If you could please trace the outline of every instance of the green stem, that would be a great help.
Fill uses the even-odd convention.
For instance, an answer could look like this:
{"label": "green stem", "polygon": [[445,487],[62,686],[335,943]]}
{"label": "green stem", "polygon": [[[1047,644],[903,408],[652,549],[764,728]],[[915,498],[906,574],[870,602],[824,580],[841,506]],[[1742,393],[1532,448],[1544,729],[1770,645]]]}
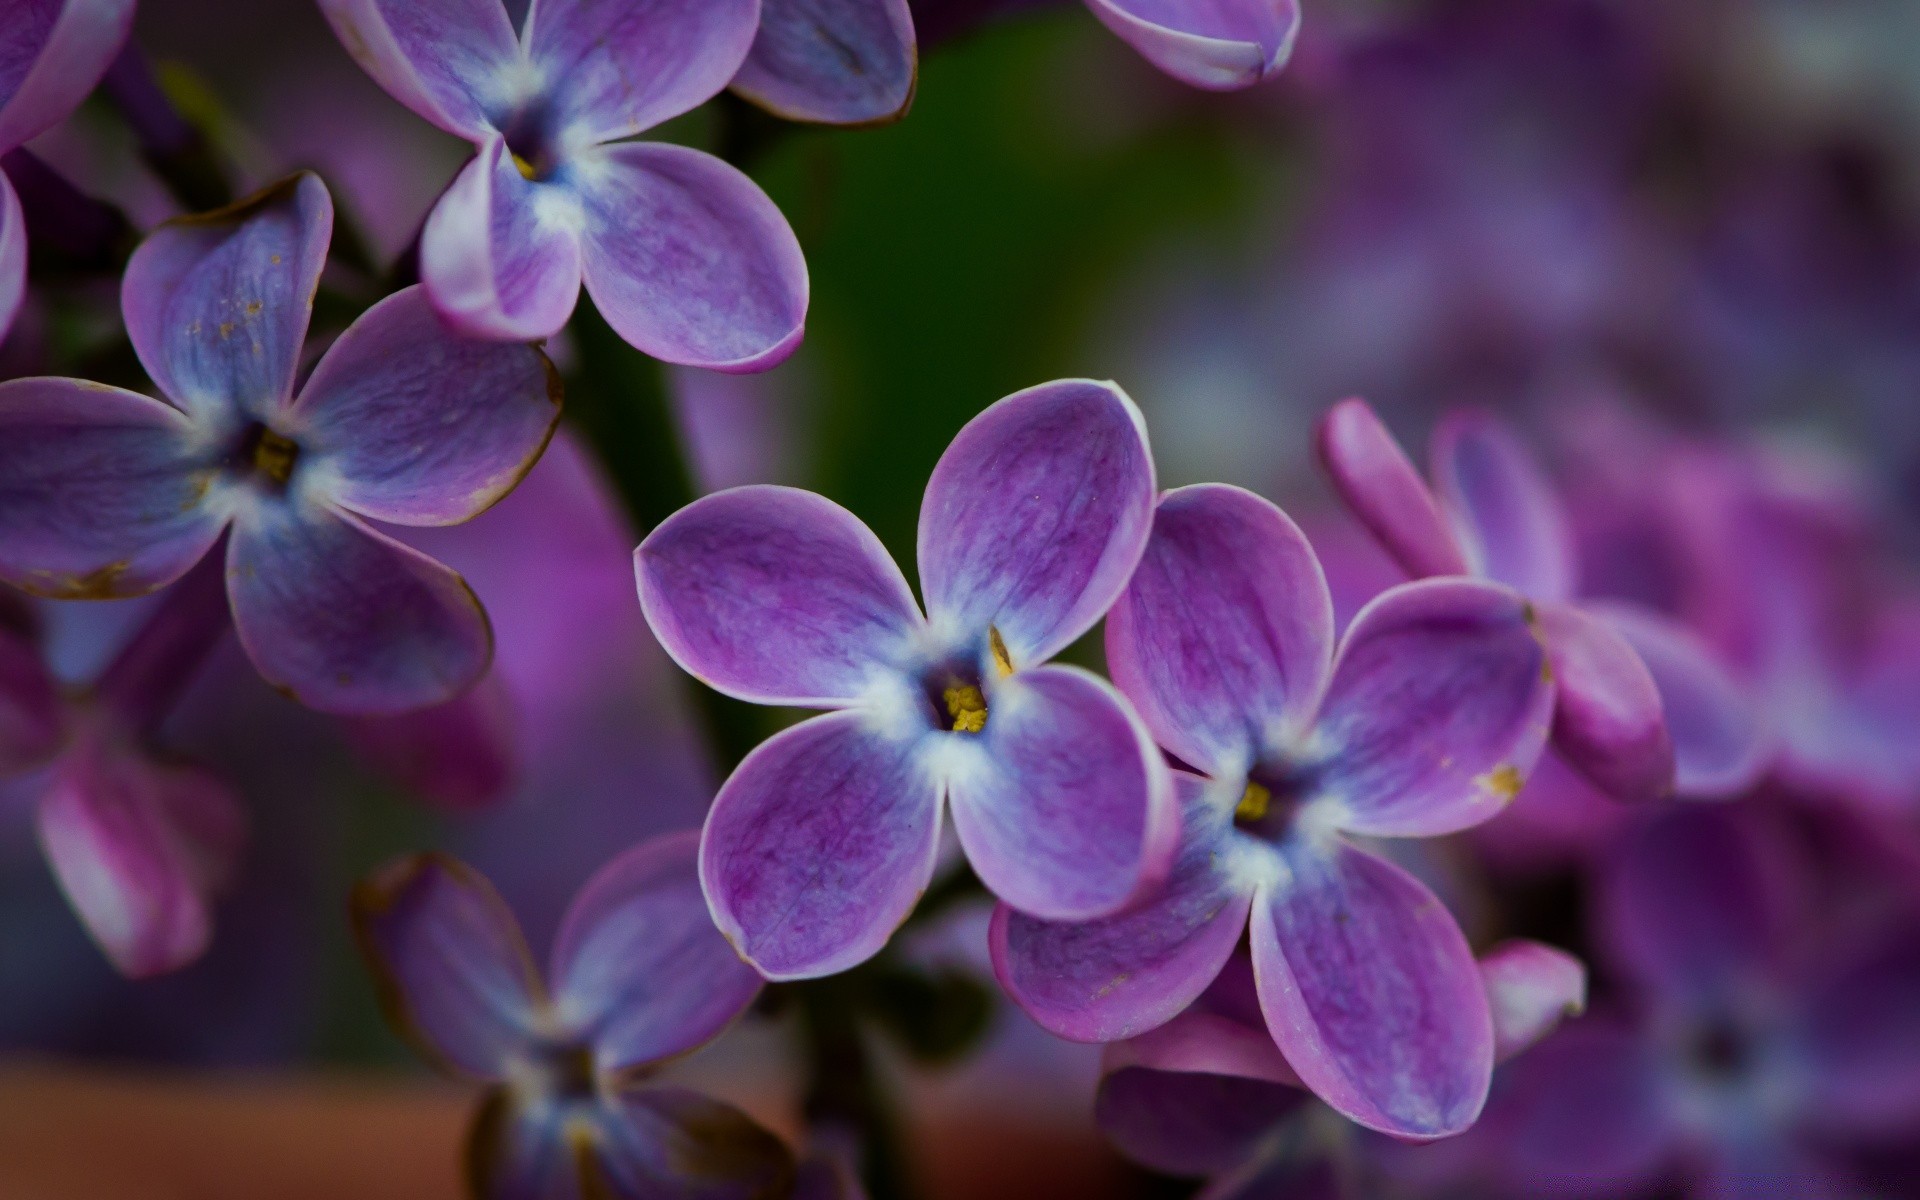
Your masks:
{"label": "green stem", "polygon": [[793,985],[798,1006],[801,1043],[808,1083],[803,1099],[803,1112],[810,1127],[847,1129],[855,1135],[859,1152],[859,1171],[871,1200],[909,1200],[913,1196],[898,1124],[861,1027],[860,978],[856,973]]}

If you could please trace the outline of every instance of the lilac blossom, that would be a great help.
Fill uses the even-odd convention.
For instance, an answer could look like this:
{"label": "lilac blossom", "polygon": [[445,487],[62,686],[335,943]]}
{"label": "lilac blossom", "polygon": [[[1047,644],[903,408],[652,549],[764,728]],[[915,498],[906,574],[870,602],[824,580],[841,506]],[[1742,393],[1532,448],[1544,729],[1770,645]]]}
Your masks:
{"label": "lilac blossom", "polygon": [[1160,70],[1192,86],[1214,90],[1227,90],[1251,86],[1277,74],[1290,58],[1301,20],[1298,0],[1086,0],[1087,6],[1098,19]]}
{"label": "lilac blossom", "polygon": [[[85,99],[106,72],[131,30],[135,0],[13,0],[0,15],[0,155],[6,154],[61,121]],[[27,240],[20,200],[4,171],[0,171],[0,337],[6,335],[24,294],[27,262]]]}
{"label": "lilac blossom", "polygon": [[[779,209],[746,175],[711,155],[668,143],[627,140],[706,101],[727,86],[747,60],[761,19],[757,0],[657,0],[643,5],[597,0],[553,0],[533,6],[518,37],[500,0],[323,0],[323,10],[348,51],[389,93],[434,125],[473,143],[479,153],[455,179],[427,219],[420,242],[420,273],[436,308],[460,330],[476,336],[527,341],[550,336],[566,325],[583,282],[602,315],[627,342],[661,360],[737,372],[765,370],[788,357],[801,341],[809,284],[800,247]],[[750,79],[772,92],[777,82],[764,61]]]}
{"label": "lilac blossom", "polygon": [[759,28],[748,56],[732,80],[731,89],[785,119],[837,125],[866,125],[888,122],[904,116],[914,97],[918,66],[914,25],[906,0],[761,0]]}
{"label": "lilac blossom", "polygon": [[37,378],[0,383],[0,579],[39,594],[64,598],[134,596],[165,586],[225,539],[226,580],[240,642],[264,678],[313,708],[356,713],[400,712],[451,699],[481,676],[492,653],[484,611],[457,574],[369,526],[367,519],[417,526],[467,520],[506,494],[537,458],[559,419],[558,387],[550,364],[533,346],[466,340],[443,326],[417,287],[378,302],[333,343],[296,395],[295,371],[331,229],[332,203],[319,179],[303,174],[231,209],[165,224],[136,250],[123,281],[122,306],[133,346],[168,403],[129,391],[71,379]]}
{"label": "lilac blossom", "polygon": [[1530,607],[1508,588],[1466,579],[1425,580],[1392,588],[1364,607],[1335,647],[1332,602],[1319,562],[1299,529],[1269,501],[1234,487],[1199,484],[1162,497],[1142,564],[1106,622],[1109,667],[1164,749],[1202,775],[1176,774],[1184,821],[1178,860],[1163,891],[1121,915],[1086,923],[1051,923],[1001,907],[991,929],[995,972],[1014,999],[1048,1030],[1079,1041],[1131,1039],[1171,1020],[1207,989],[1247,931],[1268,1038],[1308,1087],[1356,1123],[1422,1140],[1457,1133],[1475,1120],[1486,1094],[1496,1044],[1486,996],[1462,931],[1426,886],[1355,839],[1439,837],[1493,818],[1520,789],[1545,743],[1555,693]]}
{"label": "lilac blossom", "polygon": [[961,430],[932,473],[920,511],[918,558],[927,617],[878,539],[852,514],[814,493],[762,485],[708,495],[663,522],[635,551],[641,605],[659,641],[683,668],[716,689],[752,702],[834,709],[772,737],[744,760],[719,792],[704,829],[701,876],[718,925],[744,956],[772,979],[839,972],[877,953],[931,881],[946,804],[970,863],[989,888],[1016,908],[1061,919],[1100,916],[1138,899],[1166,874],[1178,823],[1167,773],[1141,721],[1106,680],[1048,661],[1101,618],[1137,564],[1150,528],[1155,483],[1142,417],[1114,384],[1061,380],[1000,400]]}
{"label": "lilac blossom", "polygon": [[1320,456],[1341,498],[1412,577],[1476,575],[1504,583],[1531,598],[1547,638],[1558,691],[1552,738],[1557,752],[1608,794],[1625,799],[1648,798],[1674,790],[1693,796],[1726,796],[1742,791],[1764,770],[1766,745],[1754,703],[1727,667],[1689,629],[1652,611],[1615,604],[1576,603],[1577,565],[1569,521],[1541,470],[1510,431],[1486,414],[1459,411],[1444,421],[1431,442],[1434,489],[1430,491],[1365,402],[1349,399],[1329,412],[1319,431]]}
{"label": "lilac blossom", "polygon": [[483,876],[444,855],[421,855],[389,865],[358,887],[353,903],[356,932],[390,1021],[424,1057],[453,1077],[484,1083],[488,1089],[470,1130],[467,1154],[470,1187],[485,1200],[587,1200],[592,1197],[700,1196],[720,1200],[780,1194],[794,1174],[786,1146],[736,1109],[681,1088],[643,1083],[659,1067],[716,1039],[755,999],[762,983],[714,931],[696,878],[697,837],[691,831],[647,841],[607,863],[578,893],[556,936],[544,982],[511,912]]}

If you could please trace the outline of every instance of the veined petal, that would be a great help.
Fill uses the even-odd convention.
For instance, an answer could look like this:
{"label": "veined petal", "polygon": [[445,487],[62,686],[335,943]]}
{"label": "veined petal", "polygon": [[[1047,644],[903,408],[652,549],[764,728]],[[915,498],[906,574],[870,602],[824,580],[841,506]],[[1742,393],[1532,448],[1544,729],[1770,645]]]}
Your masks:
{"label": "veined petal", "polygon": [[1486,992],[1468,945],[1449,912],[1426,888],[1396,866],[1333,840],[1321,846],[1286,845],[1287,879],[1263,885],[1254,898],[1251,943],[1260,998],[1270,1031],[1302,1081],[1337,1110],[1363,1126],[1406,1139],[1424,1140],[1462,1132],[1477,1118],[1486,1098],[1493,1064],[1494,1036]]}
{"label": "veined petal", "polygon": [[302,453],[324,477],[323,490],[332,500],[367,517],[409,525],[451,525],[478,515],[510,491],[538,459],[559,421],[560,395],[557,373],[541,351],[530,345],[477,340],[456,335],[437,317],[422,288],[412,287],[385,298],[360,317],[328,348],[296,402],[292,417],[301,434]]}
{"label": "veined petal", "polygon": [[420,265],[422,280],[436,309],[456,331],[470,336],[504,341],[534,341],[554,335],[566,324],[577,302],[582,275],[578,199],[558,183],[529,181],[517,170],[503,138],[490,135],[433,208],[421,232]]}
{"label": "veined petal", "polygon": [[214,476],[186,418],[166,404],[138,394],[77,380],[33,378],[0,383],[0,579],[31,592],[60,598],[136,596],[157,589],[184,574],[217,539],[225,522],[201,503]]}
{"label": "veined petal", "polygon": [[1297,0],[1218,0],[1200,5],[1184,0],[1086,0],[1092,13],[1160,70],[1192,86],[1214,90],[1229,90],[1250,86],[1276,74],[1287,62],[1299,29],[1300,12]]}
{"label": "veined petal", "polygon": [[361,715],[403,712],[445,702],[478,681],[490,663],[493,637],[485,614],[463,579],[440,563],[343,513],[311,505],[300,509],[264,504],[242,511],[228,546],[228,590],[240,643],[265,678],[307,706],[323,711]]}
{"label": "veined petal", "polygon": [[15,148],[55,125],[73,111],[98,84],[126,40],[133,21],[135,0],[13,0],[5,17],[6,27],[0,43],[0,151]]}
{"label": "veined petal", "polygon": [[1661,694],[1653,677],[1632,646],[1611,624],[1571,605],[1549,604],[1536,610],[1549,650],[1557,690],[1553,722],[1553,745],[1567,761],[1610,796],[1627,801],[1656,799],[1672,792],[1675,776],[1675,749],[1669,735]]}
{"label": "veined petal", "polygon": [[1479,958],[1480,973],[1487,990],[1493,1019],[1496,1062],[1504,1061],[1541,1041],[1566,1018],[1578,1016],[1586,1008],[1587,972],[1580,960],[1565,952],[1535,941],[1513,940],[1495,947]]}
{"label": "veined petal", "polygon": [[45,763],[60,749],[66,730],[66,704],[36,645],[29,639],[0,624],[0,780],[25,772]]}
{"label": "veined petal", "polygon": [[522,55],[505,7],[499,0],[319,0],[321,9],[349,54],[393,97],[425,119],[452,134],[478,142],[492,126],[493,115],[510,98],[506,89]]}
{"label": "veined petal", "polygon": [[[576,165],[584,209],[584,273],[587,288],[606,321],[631,345],[663,361],[734,373],[765,371],[788,358],[802,340],[810,287],[804,255],[783,213],[749,177],[716,157],[688,148],[662,143],[635,142],[606,147]],[[701,0],[720,7],[736,0]]]}
{"label": "veined petal", "polygon": [[589,1166],[599,1178],[583,1182],[583,1197],[617,1196],[664,1200],[683,1197],[692,1200],[754,1200],[787,1194],[795,1170],[791,1153],[779,1139],[734,1107],[681,1088],[647,1087],[622,1093],[598,1129]]}
{"label": "veined petal", "polygon": [[1388,590],[1358,614],[1340,649],[1311,744],[1318,748],[1312,781],[1316,794],[1337,804],[1343,829],[1378,836],[1432,836],[1473,826],[1497,814],[1517,794],[1545,746],[1554,696],[1545,654],[1524,601],[1507,589],[1466,579],[1423,580]]}
{"label": "veined petal", "polygon": [[906,0],[762,0],[760,26],[750,54],[731,84],[733,90],[785,119],[840,125],[859,125],[889,121],[903,115],[913,99],[918,69],[914,27]]}
{"label": "veined petal", "polygon": [[708,815],[701,845],[700,876],[714,920],[738,952],[770,979],[819,977],[844,971],[877,953],[924,892],[934,869],[940,823],[939,785],[923,751],[923,735],[896,736],[877,726],[873,715],[856,710],[814,717],[771,738],[746,757],[722,787]]}
{"label": "veined petal", "polygon": [[1102,1075],[1095,1098],[1094,1119],[1107,1138],[1129,1158],[1156,1171],[1183,1176],[1217,1175],[1250,1163],[1279,1125],[1309,1102],[1309,1094],[1295,1086],[1221,1074],[1168,1071],[1130,1065]]}
{"label": "veined petal", "polygon": [[936,627],[977,635],[989,627],[997,629],[1016,667],[1032,666],[1053,656],[1096,623],[1117,600],[1138,563],[1152,529],[1155,478],[1142,415],[1117,384],[1067,379],[1033,387],[1000,400],[964,426],[933,470],[920,510],[916,552],[929,616]]}
{"label": "veined petal", "polygon": [[758,703],[829,707],[853,703],[905,662],[921,620],[908,584],[878,539],[851,513],[823,497],[798,489],[755,484],[700,498],[661,523],[635,550],[635,565],[641,608],[657,639],[682,668],[720,691]]}
{"label": "veined petal", "polygon": [[994,971],[1003,988],[1036,1022],[1058,1036],[1085,1042],[1116,1042],[1161,1026],[1196,1000],[1219,973],[1244,931],[1255,880],[1234,852],[1231,801],[1204,780],[1182,773],[1173,776],[1182,807],[1181,846],[1170,877],[1142,904],[1118,915],[1086,922],[1058,923],[1039,920],[1001,904],[995,911],[989,935]]}
{"label": "veined petal", "polygon": [[617,1072],[686,1053],[710,1041],[749,1006],[761,988],[761,977],[739,958],[715,927],[701,889],[698,871],[699,832],[691,830],[652,839],[627,851],[598,871],[573,901],[556,937],[550,971],[559,1012],[567,1026],[581,1029],[594,1046],[599,1068]]}
{"label": "veined petal", "polygon": [[1509,428],[1486,413],[1451,413],[1434,431],[1430,446],[1434,488],[1453,517],[1457,533],[1474,570],[1543,603],[1570,600],[1577,580],[1570,524],[1558,498],[1536,462]]}
{"label": "veined petal", "polygon": [[1500,1093],[1488,1118],[1500,1134],[1499,1171],[1520,1194],[1588,1197],[1605,1200],[1636,1192],[1655,1172],[1678,1141],[1679,1128],[1655,1052],[1628,1029],[1590,1016],[1567,1027],[1503,1069]]}
{"label": "veined petal", "polygon": [[695,108],[724,89],[748,54],[760,21],[760,5],[754,0],[534,0],[527,17],[525,41],[535,70],[552,90],[555,125],[587,141],[602,142],[628,137]]}
{"label": "veined petal", "polygon": [[488,881],[467,865],[442,854],[425,854],[391,863],[357,885],[351,901],[355,932],[390,1023],[428,1059],[449,1072],[498,1081],[531,1040],[545,995],[516,920]]}
{"label": "veined petal", "polygon": [[1159,744],[1198,769],[1221,774],[1245,769],[1266,746],[1304,729],[1319,702],[1331,671],[1334,628],[1330,593],[1315,554],[1298,527],[1278,508],[1254,494],[1227,485],[1209,484],[1168,491],[1158,505],[1148,546],[1125,591],[1108,616],[1106,640],[1109,668],[1117,686],[1137,707]]}
{"label": "veined petal", "polygon": [[264,419],[288,404],[332,230],[333,206],[325,185],[312,173],[300,173],[226,208],[166,222],[149,235],[132,254],[122,281],[121,300],[125,326],[141,362],[158,388],[204,426],[227,433],[245,419]]}
{"label": "veined petal", "polygon": [[5,339],[25,293],[28,256],[28,245],[24,219],[18,196],[5,172],[0,170],[0,339]]}
{"label": "veined petal", "polygon": [[1327,412],[1317,431],[1317,452],[1342,502],[1410,576],[1419,577],[1468,574],[1467,561],[1433,495],[1408,458],[1365,401],[1355,398],[1340,402]]}
{"label": "veined petal", "polygon": [[1181,819],[1170,776],[1144,725],[1109,683],[1076,667],[1046,666],[1018,672],[989,688],[987,725],[977,740],[978,754],[955,755],[947,773],[949,802],[957,834],[982,882],[998,897],[1022,912],[1048,920],[1083,920],[1108,915],[1145,896],[1166,879],[1178,846]]}

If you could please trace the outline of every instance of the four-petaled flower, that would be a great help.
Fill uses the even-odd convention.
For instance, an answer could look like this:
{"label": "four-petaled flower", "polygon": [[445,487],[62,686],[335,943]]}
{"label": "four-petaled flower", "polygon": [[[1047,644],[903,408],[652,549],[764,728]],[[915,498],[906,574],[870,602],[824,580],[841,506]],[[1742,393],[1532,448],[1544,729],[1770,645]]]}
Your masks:
{"label": "four-petaled flower", "polygon": [[1150,529],[1155,484],[1142,418],[1113,384],[1062,380],[1006,397],[964,427],[935,468],[921,507],[917,551],[928,617],[877,538],[848,511],[810,492],[759,485],[706,496],[663,522],[635,552],[641,606],[658,639],[681,666],[716,689],[753,702],[836,709],[778,734],[747,757],[720,791],[704,828],[701,873],[717,923],[748,960],[771,978],[819,976],[846,969],[878,952],[924,890],[935,868],[944,798],[971,864],[992,891],[1021,910],[1069,920],[1110,913],[1144,895],[1164,876],[1178,833],[1168,774],[1144,727],[1110,684],[1083,670],[1045,663],[1100,619],[1132,574]]}
{"label": "four-petaled flower", "polygon": [[1184,821],[1180,855],[1164,891],[1121,915],[1083,924],[1048,923],[1003,907],[995,913],[990,940],[996,972],[1009,993],[1045,1028],[1073,1040],[1110,1042],[1165,1024],[1204,992],[1247,930],[1266,1028],[1307,1087],[1357,1123],[1406,1138],[1435,1138],[1464,1130],[1486,1098],[1495,1046],[1486,993],[1463,933],[1439,901],[1407,872],[1353,843],[1352,837],[1427,838],[1464,829],[1496,816],[1521,787],[1546,738],[1554,694],[1530,607],[1508,588],[1467,580],[1430,580],[1393,587],[1358,613],[1336,651],[1331,598],[1319,563],[1301,531],[1271,503],[1235,487],[1204,485],[1171,491],[1160,502],[1142,564],[1106,622],[1110,671],[1166,751],[1207,775],[1177,774]]}
{"label": "four-petaled flower", "polygon": [[486,1200],[589,1200],[600,1197],[683,1196],[730,1200],[783,1194],[794,1168],[786,1147],[741,1112],[686,1089],[642,1084],[656,1067],[713,1041],[754,1001],[762,982],[713,929],[695,874],[696,836],[690,831],[645,842],[610,862],[578,894],[559,927],[544,984],[509,909],[484,878],[456,860],[430,854],[393,863],[362,884],[353,897],[355,928],[391,1022],[428,1059],[456,1078],[482,1081],[489,1088],[471,1129],[467,1160],[474,1193]]}
{"label": "four-petaled flower", "polygon": [[331,231],[332,202],[318,178],[301,174],[227,210],[166,223],[139,247],[127,268],[121,295],[125,321],[139,359],[170,404],[133,392],[73,379],[29,378],[0,384],[0,580],[49,597],[119,597],[147,593],[181,576],[226,534],[227,587],[239,640],[264,677],[311,707],[357,713],[402,711],[449,699],[481,677],[492,651],[485,612],[456,573],[365,524],[364,518],[407,525],[444,525],[467,520],[506,494],[537,458],[559,420],[559,397],[551,364],[531,345],[469,340],[446,329],[417,287],[386,297],[338,337],[295,395],[296,369]]}
{"label": "four-petaled flower", "polygon": [[437,309],[465,333],[504,339],[538,339],[557,333],[574,309],[582,281],[608,323],[634,347],[665,361],[738,372],[768,369],[789,356],[801,341],[809,285],[799,244],[775,204],[745,175],[712,155],[672,144],[626,140],[703,103],[727,86],[748,56],[761,18],[758,0],[550,0],[534,5],[518,38],[500,0],[323,0],[322,7],[350,54],[396,98],[435,125],[472,142],[480,152],[454,181],[428,218],[420,242],[421,275]]}

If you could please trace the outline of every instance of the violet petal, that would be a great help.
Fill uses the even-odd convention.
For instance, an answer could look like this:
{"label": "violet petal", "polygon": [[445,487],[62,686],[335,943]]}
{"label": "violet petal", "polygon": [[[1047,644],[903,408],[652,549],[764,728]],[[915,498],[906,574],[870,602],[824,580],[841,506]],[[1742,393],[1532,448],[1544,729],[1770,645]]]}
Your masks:
{"label": "violet petal", "polygon": [[1547,640],[1557,692],[1553,722],[1553,743],[1564,759],[1609,795],[1626,802],[1656,799],[1671,793],[1675,779],[1675,753],[1656,681],[1631,644],[1610,624],[1572,605],[1548,604],[1537,609],[1541,628]]}
{"label": "violet petal", "polygon": [[883,122],[903,115],[914,95],[918,69],[914,27],[906,0],[762,0],[760,25],[751,52],[731,84],[733,90],[785,119],[840,125],[856,125]]}
{"label": "violet petal", "polygon": [[1277,73],[1287,62],[1299,30],[1300,12],[1297,0],[1222,0],[1200,5],[1179,0],[1086,0],[1092,13],[1160,70],[1192,86],[1214,90],[1229,90],[1251,86]]}
{"label": "violet petal", "polygon": [[319,0],[321,9],[343,46],[362,68],[391,95],[426,120],[450,133],[478,141],[492,125],[494,108],[514,67],[521,61],[520,48],[505,6],[498,0]]}
{"label": "violet petal", "polygon": [[419,271],[434,306],[454,329],[470,336],[500,340],[535,341],[559,332],[577,304],[582,275],[578,199],[558,184],[527,180],[517,168],[503,138],[491,135],[438,201],[422,227]]}
{"label": "violet petal", "polygon": [[1317,452],[1342,502],[1413,578],[1468,574],[1467,561],[1434,496],[1404,452],[1366,402],[1356,398],[1340,402],[1326,413],[1317,430]]}

